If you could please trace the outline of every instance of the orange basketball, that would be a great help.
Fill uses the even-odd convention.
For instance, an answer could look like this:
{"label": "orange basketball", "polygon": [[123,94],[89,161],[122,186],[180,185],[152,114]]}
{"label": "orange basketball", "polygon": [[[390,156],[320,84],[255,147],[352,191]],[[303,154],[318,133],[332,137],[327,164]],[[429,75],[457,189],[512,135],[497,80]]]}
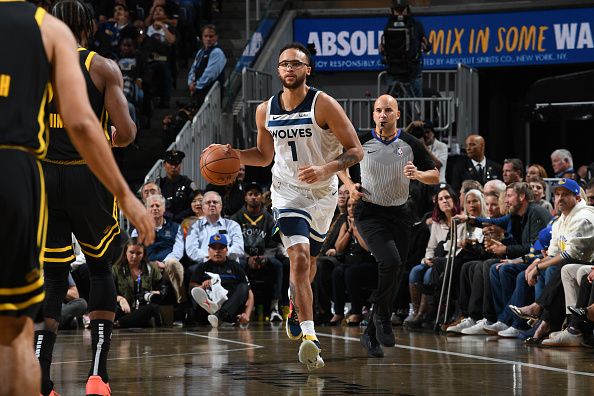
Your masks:
{"label": "orange basketball", "polygon": [[224,146],[214,146],[207,149],[201,154],[200,161],[200,170],[203,177],[210,183],[217,185],[224,185],[232,183],[236,178],[240,169],[240,163],[239,158],[233,150],[226,152]]}

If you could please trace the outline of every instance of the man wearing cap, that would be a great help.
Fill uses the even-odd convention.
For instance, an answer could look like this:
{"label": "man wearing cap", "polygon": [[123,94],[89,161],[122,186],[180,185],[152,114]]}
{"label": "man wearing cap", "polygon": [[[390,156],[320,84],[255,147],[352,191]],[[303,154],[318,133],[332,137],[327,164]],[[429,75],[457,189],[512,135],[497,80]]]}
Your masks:
{"label": "man wearing cap", "polygon": [[175,220],[176,215],[188,208],[190,203],[189,198],[190,194],[196,189],[195,183],[188,177],[180,174],[182,161],[185,156],[184,152],[176,150],[170,150],[165,152],[163,166],[166,173],[166,177],[158,177],[157,182],[161,190],[161,194],[165,197],[167,210]]}
{"label": "man wearing cap", "polygon": [[[253,306],[254,298],[246,274],[237,262],[228,258],[228,241],[225,234],[214,234],[209,237],[208,244],[208,260],[198,266],[190,281],[190,293],[197,304],[209,313],[208,320],[213,327],[217,327],[222,322],[248,324]],[[221,304],[222,300],[216,301],[212,299],[212,295],[206,292],[213,290],[218,282],[227,291],[226,300]],[[209,273],[217,276],[213,277]]]}
{"label": "man wearing cap", "polygon": [[244,206],[230,218],[240,224],[243,234],[245,255],[240,258],[240,263],[247,273],[253,284],[260,284],[265,286],[254,290],[264,289],[264,293],[268,294],[269,289],[271,293],[270,316],[270,322],[283,321],[279,311],[278,303],[280,299],[283,279],[283,263],[276,258],[278,244],[272,240],[273,228],[275,224],[274,217],[263,208],[262,187],[257,183],[250,183],[245,190]]}
{"label": "man wearing cap", "polygon": [[518,316],[540,317],[543,322],[536,331],[533,339],[537,341],[543,338],[551,329],[559,330],[564,319],[564,296],[560,271],[560,267],[570,263],[585,264],[594,262],[594,208],[587,205],[581,198],[579,185],[573,179],[563,178],[552,186],[555,199],[555,206],[561,214],[560,218],[553,224],[551,241],[547,257],[542,260],[535,260],[528,268],[525,273],[525,279],[532,287],[544,277],[546,284],[541,295],[533,304],[513,310]]}

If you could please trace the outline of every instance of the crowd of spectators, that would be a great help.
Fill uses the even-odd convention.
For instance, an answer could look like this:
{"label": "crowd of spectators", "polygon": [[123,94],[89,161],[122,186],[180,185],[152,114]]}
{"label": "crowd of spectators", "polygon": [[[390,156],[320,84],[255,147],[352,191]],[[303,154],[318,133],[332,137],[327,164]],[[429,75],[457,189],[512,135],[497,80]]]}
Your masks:
{"label": "crowd of spectators", "polygon": [[[155,107],[167,109],[175,106],[176,110],[163,118],[163,146],[167,147],[187,120],[191,119],[199,107],[208,91],[216,81],[220,81],[222,86],[227,58],[224,52],[218,45],[218,38],[214,22],[221,10],[221,1],[207,0],[92,0],[87,3],[93,12],[96,31],[89,45],[90,49],[116,62],[123,75],[125,95],[128,101],[130,114],[140,128],[150,128]],[[189,68],[188,89],[187,99],[172,103],[172,91],[175,87],[179,70]]]}

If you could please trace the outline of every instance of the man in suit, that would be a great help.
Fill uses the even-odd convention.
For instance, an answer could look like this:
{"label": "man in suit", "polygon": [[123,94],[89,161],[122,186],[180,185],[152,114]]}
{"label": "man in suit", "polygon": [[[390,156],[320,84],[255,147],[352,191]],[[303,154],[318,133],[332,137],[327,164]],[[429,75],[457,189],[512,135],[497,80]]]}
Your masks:
{"label": "man in suit", "polygon": [[450,183],[456,191],[460,188],[462,182],[469,179],[477,181],[484,185],[487,181],[497,179],[502,179],[502,169],[501,165],[485,157],[485,141],[483,137],[478,135],[469,135],[465,141],[467,156],[463,156],[458,159],[452,167],[450,174]]}

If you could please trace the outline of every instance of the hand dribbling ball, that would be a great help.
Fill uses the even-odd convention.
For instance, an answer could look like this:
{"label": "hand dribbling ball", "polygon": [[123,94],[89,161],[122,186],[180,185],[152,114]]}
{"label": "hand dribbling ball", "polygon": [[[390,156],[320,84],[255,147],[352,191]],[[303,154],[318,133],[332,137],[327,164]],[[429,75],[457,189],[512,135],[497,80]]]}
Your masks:
{"label": "hand dribbling ball", "polygon": [[239,158],[235,151],[231,150],[227,152],[225,146],[218,145],[206,149],[201,155],[200,160],[200,170],[203,177],[210,183],[217,185],[224,185],[232,183],[236,178],[240,169],[240,163]]}

